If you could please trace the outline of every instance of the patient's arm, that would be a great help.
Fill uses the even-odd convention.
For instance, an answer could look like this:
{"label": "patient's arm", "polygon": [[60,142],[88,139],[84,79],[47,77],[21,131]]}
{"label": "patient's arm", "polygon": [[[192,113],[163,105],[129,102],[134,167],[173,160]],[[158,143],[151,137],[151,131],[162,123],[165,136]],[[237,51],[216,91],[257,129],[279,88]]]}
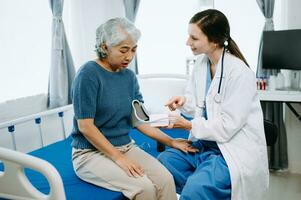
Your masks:
{"label": "patient's arm", "polygon": [[138,130],[144,134],[164,144],[173,148],[175,148],[187,153],[188,152],[195,152],[198,150],[196,149],[190,145],[190,141],[183,139],[175,139],[170,137],[163,132],[158,128],[153,127],[148,124],[142,124],[137,127]]}
{"label": "patient's arm", "polygon": [[124,170],[128,175],[128,176],[133,177],[143,176],[143,170],[141,166],[133,161],[127,157],[113,146],[105,137],[94,124],[94,119],[79,119],[78,122],[79,129],[89,142],[100,151],[102,152],[112,160]]}
{"label": "patient's arm", "polygon": [[94,119],[90,118],[92,119],[81,119],[77,120],[79,129],[80,131],[91,144],[96,148],[102,152],[107,156],[110,158],[115,161],[117,157],[119,157],[121,153],[121,152],[116,149],[105,137],[94,124]]}

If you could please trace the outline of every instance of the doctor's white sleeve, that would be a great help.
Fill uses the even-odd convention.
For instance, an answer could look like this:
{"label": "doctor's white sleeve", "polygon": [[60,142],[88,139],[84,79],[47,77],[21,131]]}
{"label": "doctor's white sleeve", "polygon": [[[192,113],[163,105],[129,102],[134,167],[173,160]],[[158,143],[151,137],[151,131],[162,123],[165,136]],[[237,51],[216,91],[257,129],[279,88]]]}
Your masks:
{"label": "doctor's white sleeve", "polygon": [[233,136],[241,130],[246,123],[249,116],[255,110],[260,106],[256,91],[256,83],[254,74],[248,69],[246,70],[243,70],[238,70],[236,74],[229,78],[227,85],[225,85],[223,102],[222,100],[220,109],[215,109],[215,111],[219,113],[214,113],[214,118],[210,117],[207,121],[203,118],[196,118],[192,120],[192,126],[191,133],[194,137],[198,139],[202,139],[219,142],[221,143],[229,141]]}

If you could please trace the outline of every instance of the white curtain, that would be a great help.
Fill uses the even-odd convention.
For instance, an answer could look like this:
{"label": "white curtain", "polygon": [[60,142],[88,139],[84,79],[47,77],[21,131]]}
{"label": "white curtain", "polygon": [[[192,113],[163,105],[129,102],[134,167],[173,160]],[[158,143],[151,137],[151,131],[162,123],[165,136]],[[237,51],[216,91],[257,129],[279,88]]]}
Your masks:
{"label": "white curtain", "polygon": [[67,40],[62,19],[63,6],[64,2],[63,0],[49,0],[51,9],[53,15],[52,30],[52,37],[51,60],[51,64],[49,77],[48,98],[48,104],[49,108],[53,108],[63,106],[71,103],[71,94],[70,94],[72,82],[75,75],[75,71],[71,54]]}

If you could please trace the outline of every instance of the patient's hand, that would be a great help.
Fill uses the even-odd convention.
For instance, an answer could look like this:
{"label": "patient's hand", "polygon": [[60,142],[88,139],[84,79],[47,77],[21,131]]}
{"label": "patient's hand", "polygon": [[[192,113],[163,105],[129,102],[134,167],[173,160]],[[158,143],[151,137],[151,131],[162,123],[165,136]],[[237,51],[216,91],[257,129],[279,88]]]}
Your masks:
{"label": "patient's hand", "polygon": [[174,96],[167,102],[166,102],[165,106],[169,106],[167,107],[172,111],[176,110],[178,108],[183,106],[185,102],[185,100],[186,100],[184,96]]}
{"label": "patient's hand", "polygon": [[127,157],[123,154],[119,154],[121,155],[115,160],[115,163],[125,171],[129,177],[137,177],[135,178],[142,177],[144,175],[144,171],[142,167],[138,164],[134,162],[134,161]]}
{"label": "patient's hand", "polygon": [[184,139],[173,139],[172,144],[171,142],[171,147],[178,149],[186,153],[191,152],[196,153],[194,152],[198,152],[198,149],[197,149],[191,145],[191,141]]}

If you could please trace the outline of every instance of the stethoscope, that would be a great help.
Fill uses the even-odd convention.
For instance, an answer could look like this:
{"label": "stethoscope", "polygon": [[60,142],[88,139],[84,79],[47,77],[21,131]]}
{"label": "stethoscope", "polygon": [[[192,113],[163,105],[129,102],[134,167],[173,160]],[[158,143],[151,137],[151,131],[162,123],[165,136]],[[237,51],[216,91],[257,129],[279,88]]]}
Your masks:
{"label": "stethoscope", "polygon": [[224,43],[224,47],[222,55],[221,68],[221,72],[219,84],[217,93],[214,98],[215,102],[217,103],[221,103],[222,96],[221,93],[221,89],[223,76],[224,66],[224,56],[228,45],[228,41],[225,41]]}
{"label": "stethoscope", "polygon": [[[221,75],[220,79],[217,93],[214,97],[214,101],[217,103],[221,103],[222,98],[221,91],[222,82],[224,70],[224,56],[228,45],[228,41],[225,41],[224,43],[224,47],[222,55],[221,66]],[[206,104],[204,100],[202,103],[203,104],[197,104],[197,107],[202,109],[206,109]]]}

